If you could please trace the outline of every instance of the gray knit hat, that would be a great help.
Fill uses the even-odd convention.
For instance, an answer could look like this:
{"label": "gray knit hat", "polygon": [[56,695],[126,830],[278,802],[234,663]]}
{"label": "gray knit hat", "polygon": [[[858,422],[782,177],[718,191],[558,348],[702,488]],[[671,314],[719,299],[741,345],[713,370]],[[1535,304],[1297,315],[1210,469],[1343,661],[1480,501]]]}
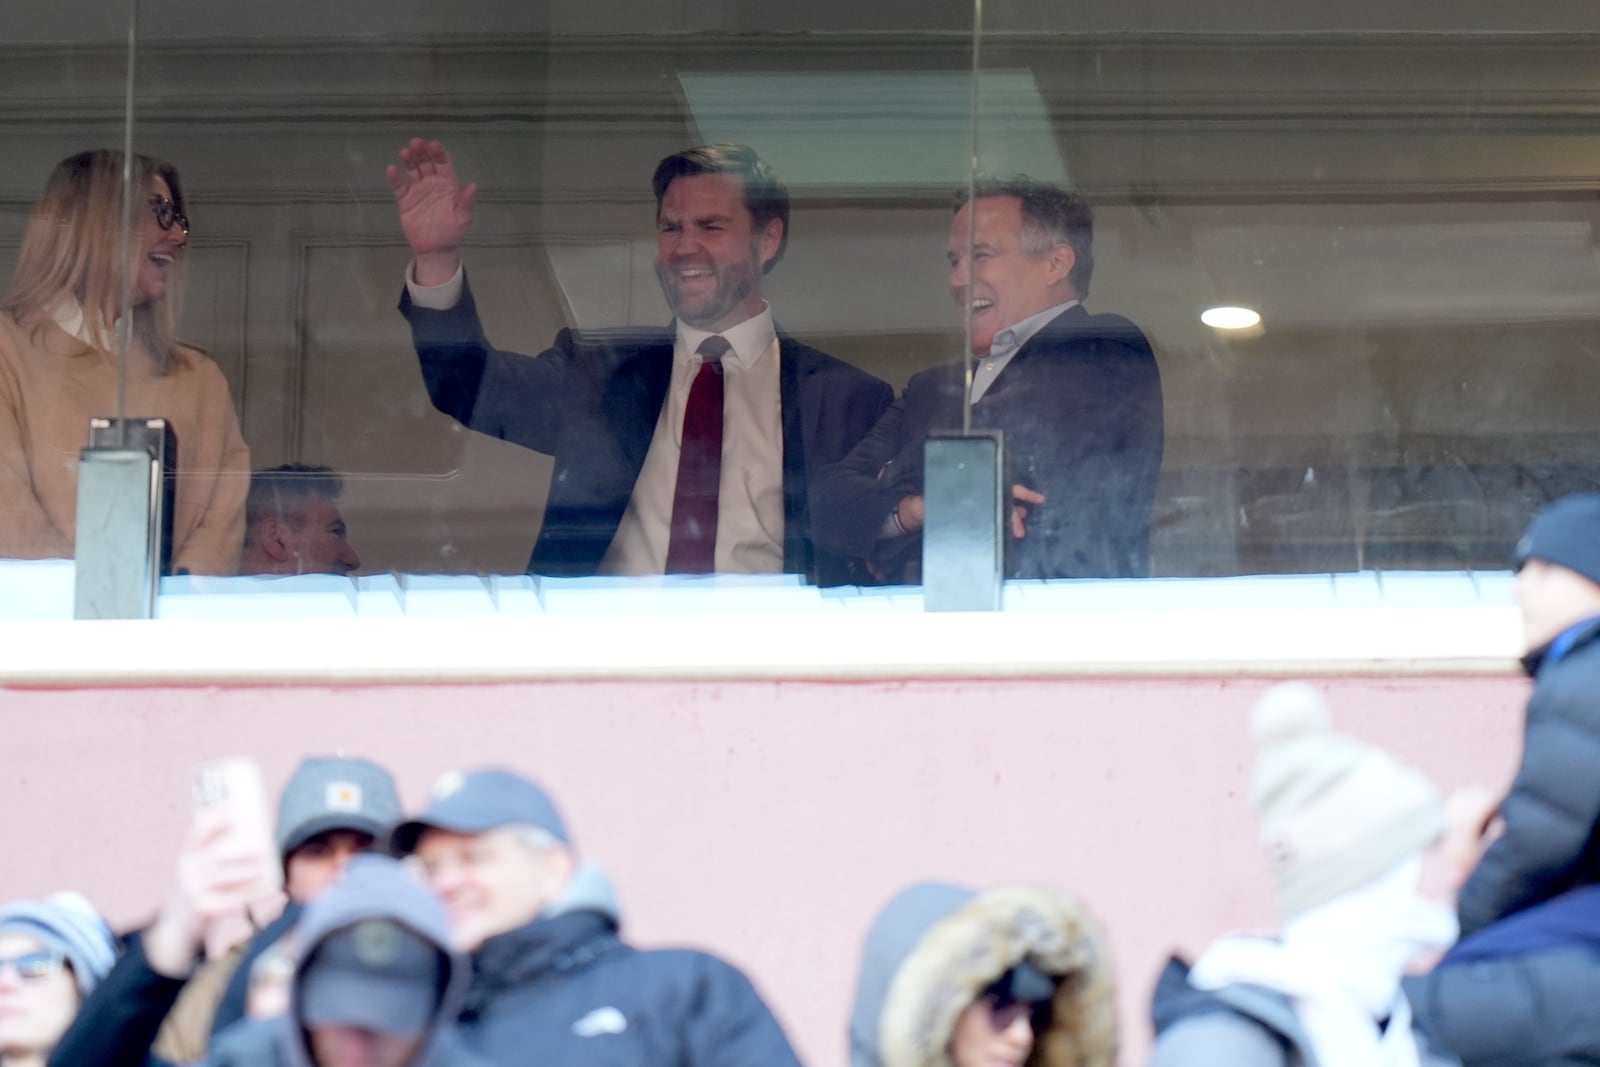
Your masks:
{"label": "gray knit hat", "polygon": [[376,842],[384,842],[392,826],[402,817],[402,809],[393,779],[387,770],[366,759],[336,757],[313,757],[303,760],[282,792],[277,815],[277,842],[283,859],[316,835],[333,830],[353,830],[371,835]]}
{"label": "gray knit hat", "polygon": [[1251,795],[1259,814],[1261,835],[1284,915],[1289,918],[1367,884],[1407,857],[1429,847],[1446,828],[1441,793],[1424,775],[1377,747],[1333,731],[1326,702],[1317,690],[1303,682],[1274,685],[1254,706],[1251,728],[1258,750]]}
{"label": "gray knit hat", "polygon": [[0,933],[21,933],[34,937],[48,949],[60,952],[71,966],[80,992],[85,998],[110,971],[116,959],[116,943],[111,929],[85,898],[76,892],[63,890],[41,901],[17,901],[0,909]]}

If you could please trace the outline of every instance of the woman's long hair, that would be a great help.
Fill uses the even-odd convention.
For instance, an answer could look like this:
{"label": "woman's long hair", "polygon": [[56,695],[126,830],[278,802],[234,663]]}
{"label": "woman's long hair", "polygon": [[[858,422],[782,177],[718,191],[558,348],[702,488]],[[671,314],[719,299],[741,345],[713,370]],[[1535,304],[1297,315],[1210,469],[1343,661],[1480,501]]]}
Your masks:
{"label": "woman's long hair", "polygon": [[[114,352],[114,340],[107,334],[106,309],[121,309],[124,280],[137,270],[142,256],[140,237],[149,208],[145,200],[153,177],[165,179],[178,212],[187,213],[179,176],[171,164],[142,155],[133,156],[134,194],[131,217],[133,230],[129,243],[131,262],[125,270],[117,267],[123,248],[123,152],[103,149],[78,153],[56,165],[32,211],[19,251],[12,282],[0,300],[0,307],[37,331],[50,322],[50,311],[67,294],[80,304],[92,344],[105,351]],[[132,337],[147,348],[160,373],[170,370],[177,358],[175,331],[177,297],[181,290],[183,256],[171,267],[166,298],[132,308]]]}

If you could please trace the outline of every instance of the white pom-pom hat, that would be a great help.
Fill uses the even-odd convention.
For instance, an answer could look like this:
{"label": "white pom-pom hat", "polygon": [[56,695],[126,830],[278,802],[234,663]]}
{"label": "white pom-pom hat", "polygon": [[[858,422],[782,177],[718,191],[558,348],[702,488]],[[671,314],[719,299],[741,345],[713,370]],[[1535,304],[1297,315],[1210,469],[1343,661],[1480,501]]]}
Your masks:
{"label": "white pom-pom hat", "polygon": [[1441,836],[1445,826],[1443,799],[1437,788],[1420,772],[1377,747],[1333,731],[1327,703],[1317,690],[1302,682],[1275,685],[1260,698],[1252,711],[1251,732],[1258,749],[1251,794],[1260,818],[1261,838],[1276,884],[1280,905],[1289,918],[1365,885],[1407,857],[1424,850]]}

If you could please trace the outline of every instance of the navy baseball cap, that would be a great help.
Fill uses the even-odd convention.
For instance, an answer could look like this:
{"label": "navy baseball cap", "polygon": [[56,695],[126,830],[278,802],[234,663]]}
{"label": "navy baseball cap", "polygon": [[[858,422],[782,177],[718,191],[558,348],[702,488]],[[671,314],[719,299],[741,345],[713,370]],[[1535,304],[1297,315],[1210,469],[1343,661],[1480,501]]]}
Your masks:
{"label": "navy baseball cap", "polygon": [[329,935],[314,947],[310,956],[300,965],[299,1018],[305,1026],[346,1025],[382,1033],[413,1037],[427,1028],[438,1011],[449,974],[446,954],[422,936],[387,918],[367,919]]}
{"label": "navy baseball cap", "polygon": [[412,854],[423,831],[439,829],[462,834],[476,834],[510,825],[530,825],[546,831],[563,844],[572,844],[564,823],[549,795],[533,782],[511,771],[500,769],[484,769],[466,773],[454,772],[445,776],[435,785],[429,805],[421,815],[397,826],[390,837],[391,848],[398,857]]}
{"label": "navy baseball cap", "polygon": [[1538,559],[1567,568],[1600,585],[1600,494],[1577,494],[1562,498],[1546,507],[1535,516],[1516,548],[1515,565],[1518,570],[1530,559]]}

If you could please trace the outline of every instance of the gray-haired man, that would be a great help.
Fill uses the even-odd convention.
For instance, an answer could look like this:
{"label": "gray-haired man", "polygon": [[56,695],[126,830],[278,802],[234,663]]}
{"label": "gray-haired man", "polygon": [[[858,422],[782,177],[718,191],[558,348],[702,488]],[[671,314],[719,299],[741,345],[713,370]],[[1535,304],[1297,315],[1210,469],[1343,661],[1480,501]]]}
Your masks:
{"label": "gray-haired man", "polygon": [[490,769],[445,778],[425,812],[394,830],[394,851],[411,855],[447,908],[456,947],[473,955],[473,983],[459,1031],[465,1044],[497,1065],[537,1062],[621,1065],[670,1063],[693,1067],[761,1064],[770,1067],[795,1067],[797,1060],[781,1028],[746,977],[727,962],[695,950],[639,951],[620,941],[618,909],[608,883],[595,867],[580,862],[568,829],[548,795],[534,783],[510,771]]}
{"label": "gray-haired man", "polygon": [[1148,572],[1149,527],[1164,441],[1161,378],[1149,342],[1133,323],[1119,315],[1091,314],[1084,308],[1093,268],[1091,211],[1083,198],[1030,178],[980,182],[973,203],[959,195],[947,246],[950,298],[971,313],[973,355],[979,360],[969,391],[961,363],[937,367],[913,376],[899,399],[848,457],[823,473],[814,523],[818,545],[869,560],[878,576],[895,583],[920,581],[920,536],[925,514],[922,480],[922,447],[928,436],[960,433],[963,406],[971,403],[973,428],[1002,431],[1014,505],[1007,578],[1140,577]]}

